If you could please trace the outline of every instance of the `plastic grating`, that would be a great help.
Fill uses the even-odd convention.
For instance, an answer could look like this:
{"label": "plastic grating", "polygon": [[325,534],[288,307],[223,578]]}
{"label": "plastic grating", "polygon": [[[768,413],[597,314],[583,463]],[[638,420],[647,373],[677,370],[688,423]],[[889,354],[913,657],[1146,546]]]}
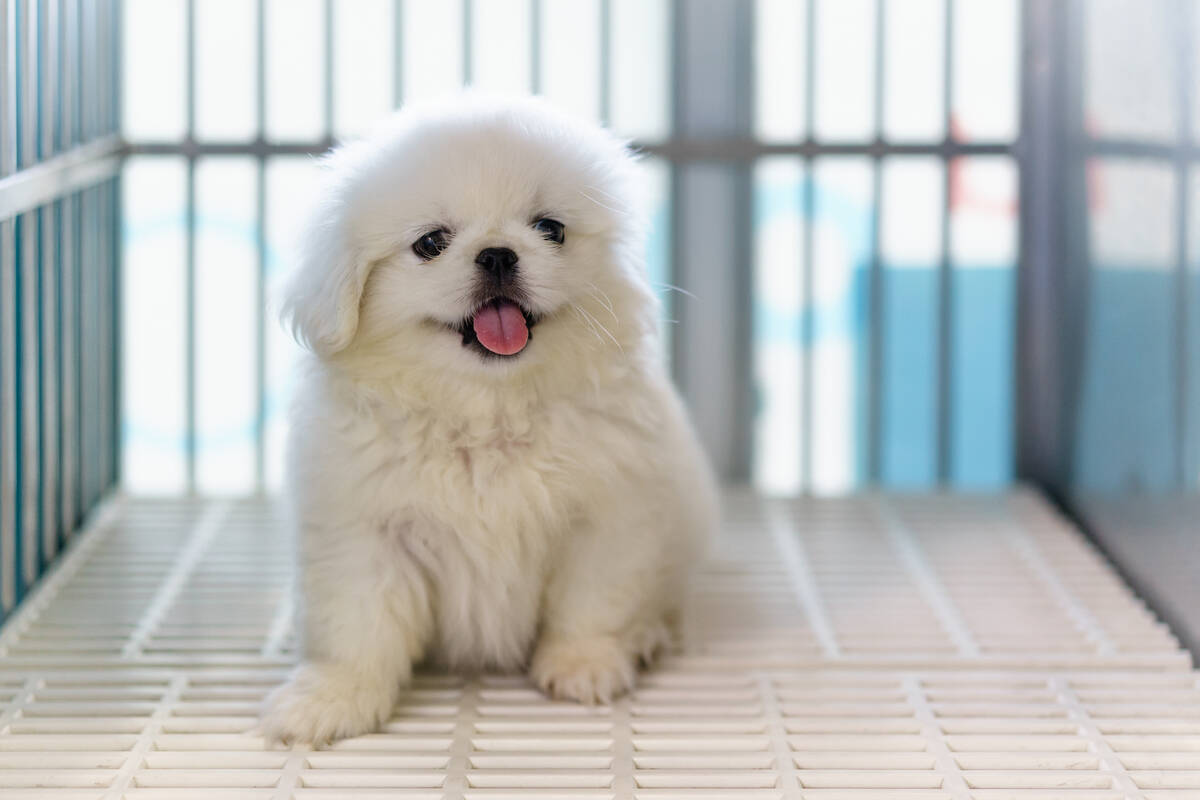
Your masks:
{"label": "plastic grating", "polygon": [[793,503],[730,495],[725,533],[695,590],[685,646],[643,677],[635,694],[605,708],[546,701],[519,676],[420,676],[384,731],[320,750],[269,750],[253,731],[259,702],[292,662],[287,539],[267,504],[247,502],[128,502],[111,505],[0,635],[0,798],[326,798],[370,796],[405,798],[1200,798],[1200,678],[1171,637],[1078,534],[1029,493],[990,498],[869,496]]}

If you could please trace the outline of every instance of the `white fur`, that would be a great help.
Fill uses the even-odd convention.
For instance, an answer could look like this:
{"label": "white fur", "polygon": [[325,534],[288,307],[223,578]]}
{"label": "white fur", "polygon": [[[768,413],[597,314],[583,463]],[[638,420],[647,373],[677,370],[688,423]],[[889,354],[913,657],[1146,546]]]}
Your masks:
{"label": "white fur", "polygon": [[[300,552],[299,602],[304,661],[290,681],[271,696],[262,722],[269,738],[320,743],[373,730],[387,719],[415,664],[426,661],[458,669],[529,670],[539,687],[558,697],[601,703],[632,687],[637,665],[670,638],[687,574],[716,519],[715,493],[707,465],[661,363],[656,327],[657,309],[645,275],[633,160],[616,138],[532,100],[498,101],[466,96],[449,106],[402,111],[371,137],[343,148],[327,160],[328,176],[285,307],[298,335],[314,353],[304,367],[293,412],[288,462],[290,503]],[[492,245],[515,249],[529,304],[541,317],[525,350],[512,358],[484,358],[447,327],[469,314],[477,251]],[[425,263],[410,248],[422,232],[441,226],[454,232],[450,247],[436,259]],[[532,229],[531,221],[545,214],[566,224],[566,241],[560,248]]]}

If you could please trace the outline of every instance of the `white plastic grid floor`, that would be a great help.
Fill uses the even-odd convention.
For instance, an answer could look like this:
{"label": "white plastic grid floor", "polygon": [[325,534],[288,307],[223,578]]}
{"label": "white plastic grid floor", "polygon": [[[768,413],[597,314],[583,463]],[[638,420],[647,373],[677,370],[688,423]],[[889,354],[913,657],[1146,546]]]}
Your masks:
{"label": "white plastic grid floor", "polygon": [[1200,798],[1200,677],[1172,638],[1078,534],[1030,493],[1002,497],[884,497],[788,502],[729,496],[725,533],[695,592],[685,646],[644,677],[635,693],[604,709],[547,701],[518,676],[421,676],[384,731],[321,750],[268,750],[253,731],[257,706],[291,664],[288,543],[268,504],[252,502],[118,502],[111,506],[0,636],[0,798],[327,798],[368,795],[410,798]]}

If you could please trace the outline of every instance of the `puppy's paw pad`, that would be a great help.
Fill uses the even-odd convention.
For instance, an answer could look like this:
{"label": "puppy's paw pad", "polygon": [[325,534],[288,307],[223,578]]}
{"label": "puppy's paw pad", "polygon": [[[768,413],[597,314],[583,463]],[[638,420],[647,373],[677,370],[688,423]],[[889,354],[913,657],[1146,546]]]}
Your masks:
{"label": "puppy's paw pad", "polygon": [[558,640],[543,641],[538,647],[533,657],[530,670],[531,677],[541,690],[555,699],[574,700],[585,704],[606,703],[632,689],[636,675],[633,657],[622,648],[614,638],[599,637],[592,639]]}
{"label": "puppy's paw pad", "polygon": [[268,741],[286,744],[307,743],[318,747],[339,739],[358,735],[376,730],[389,716],[395,701],[394,693],[367,686],[346,671],[327,666],[305,665],[299,668],[288,683],[277,689],[268,697],[263,715],[261,728]]}

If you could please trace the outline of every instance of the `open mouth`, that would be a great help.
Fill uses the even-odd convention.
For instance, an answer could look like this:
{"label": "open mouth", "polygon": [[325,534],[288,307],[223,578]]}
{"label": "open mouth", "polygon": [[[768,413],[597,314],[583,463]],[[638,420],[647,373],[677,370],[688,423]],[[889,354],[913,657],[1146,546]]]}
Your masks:
{"label": "open mouth", "polygon": [[511,299],[498,297],[486,302],[460,323],[456,329],[461,334],[463,347],[472,347],[483,354],[492,356],[513,357],[525,349],[531,337],[531,329],[536,323],[536,317]]}

